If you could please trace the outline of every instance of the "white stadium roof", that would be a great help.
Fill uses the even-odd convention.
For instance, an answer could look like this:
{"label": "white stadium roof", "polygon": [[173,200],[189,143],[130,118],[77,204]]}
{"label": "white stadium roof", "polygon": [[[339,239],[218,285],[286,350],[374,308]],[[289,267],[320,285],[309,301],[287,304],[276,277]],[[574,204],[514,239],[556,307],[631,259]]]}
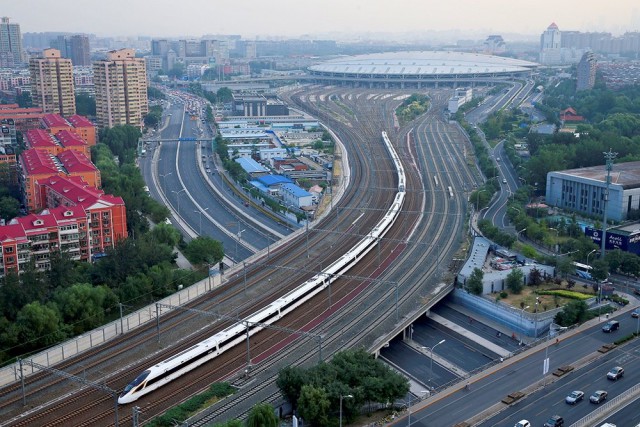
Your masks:
{"label": "white stadium roof", "polygon": [[395,52],[363,55],[347,57],[330,60],[321,64],[310,66],[308,70],[314,74],[351,74],[363,76],[385,75],[390,76],[429,76],[448,75],[509,74],[527,72],[539,65],[532,62],[503,57],[472,53],[441,51],[413,51],[411,52]]}

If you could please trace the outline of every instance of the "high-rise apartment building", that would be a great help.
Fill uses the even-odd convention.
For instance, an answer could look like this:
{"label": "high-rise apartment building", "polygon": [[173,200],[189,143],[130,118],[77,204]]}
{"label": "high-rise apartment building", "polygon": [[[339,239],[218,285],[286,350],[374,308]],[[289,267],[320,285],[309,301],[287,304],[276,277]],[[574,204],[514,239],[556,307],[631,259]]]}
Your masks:
{"label": "high-rise apartment building", "polygon": [[127,124],[141,127],[143,123],[143,118],[148,112],[147,84],[145,59],[135,57],[134,49],[122,49],[115,51],[108,52],[107,59],[93,62],[97,123],[99,127],[110,127]]}
{"label": "high-rise apartment building", "polygon": [[11,23],[8,17],[2,17],[0,20],[0,67],[12,67],[16,66],[24,61],[24,55],[20,28],[19,24]]}
{"label": "high-rise apartment building", "polygon": [[85,35],[75,35],[71,36],[63,35],[59,35],[53,40],[51,42],[52,47],[59,50],[63,58],[71,59],[73,66],[91,66],[89,38]]}
{"label": "high-rise apartment building", "polygon": [[597,61],[593,52],[589,51],[584,54],[581,59],[577,66],[577,83],[576,90],[578,91],[592,89],[595,83]]}
{"label": "high-rise apartment building", "polygon": [[70,59],[62,58],[59,50],[53,49],[44,49],[42,58],[32,58],[29,63],[31,75],[32,97],[34,104],[39,107],[46,113],[56,113],[65,116],[70,116],[75,114],[76,110],[74,87],[73,66]]}

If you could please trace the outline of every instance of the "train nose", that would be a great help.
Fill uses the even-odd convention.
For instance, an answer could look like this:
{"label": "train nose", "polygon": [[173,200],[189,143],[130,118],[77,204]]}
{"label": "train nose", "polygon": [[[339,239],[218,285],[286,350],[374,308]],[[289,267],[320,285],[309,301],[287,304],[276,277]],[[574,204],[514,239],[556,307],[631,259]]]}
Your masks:
{"label": "train nose", "polygon": [[127,394],[121,394],[118,399],[118,404],[122,405],[125,404],[131,403],[133,400],[130,393],[125,393]]}

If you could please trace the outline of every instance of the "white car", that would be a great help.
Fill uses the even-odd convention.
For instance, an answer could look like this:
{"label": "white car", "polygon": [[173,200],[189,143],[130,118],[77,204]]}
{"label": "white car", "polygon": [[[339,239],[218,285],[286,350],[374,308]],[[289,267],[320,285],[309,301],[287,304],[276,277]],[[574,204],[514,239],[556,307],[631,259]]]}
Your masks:
{"label": "white car", "polygon": [[527,420],[522,420],[517,423],[516,423],[514,427],[531,427],[531,425],[529,421]]}

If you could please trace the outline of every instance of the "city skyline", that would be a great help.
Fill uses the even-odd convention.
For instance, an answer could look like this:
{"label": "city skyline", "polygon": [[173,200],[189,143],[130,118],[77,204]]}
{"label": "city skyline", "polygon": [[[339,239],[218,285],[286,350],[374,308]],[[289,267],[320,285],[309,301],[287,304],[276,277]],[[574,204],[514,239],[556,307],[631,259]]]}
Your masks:
{"label": "city skyline", "polygon": [[93,0],[86,0],[80,8],[75,0],[59,0],[52,3],[39,0],[24,0],[3,5],[2,15],[10,17],[12,22],[20,24],[22,33],[54,31],[77,33],[91,33],[101,36],[199,37],[208,34],[240,34],[245,38],[322,36],[326,38],[376,38],[383,34],[396,34],[403,38],[419,37],[421,33],[442,32],[451,37],[464,37],[473,34],[519,34],[525,36],[537,36],[554,21],[562,30],[610,32],[617,36],[628,31],[640,31],[640,7],[630,0],[617,0],[602,7],[602,3],[594,0],[561,2],[542,0],[527,4],[497,0],[459,0],[454,3],[438,1],[402,0],[392,2],[379,0],[353,1],[325,0],[320,4],[302,0],[272,0],[256,8],[228,0],[214,2],[203,0],[185,0],[178,2],[163,0],[113,0],[109,2]]}

